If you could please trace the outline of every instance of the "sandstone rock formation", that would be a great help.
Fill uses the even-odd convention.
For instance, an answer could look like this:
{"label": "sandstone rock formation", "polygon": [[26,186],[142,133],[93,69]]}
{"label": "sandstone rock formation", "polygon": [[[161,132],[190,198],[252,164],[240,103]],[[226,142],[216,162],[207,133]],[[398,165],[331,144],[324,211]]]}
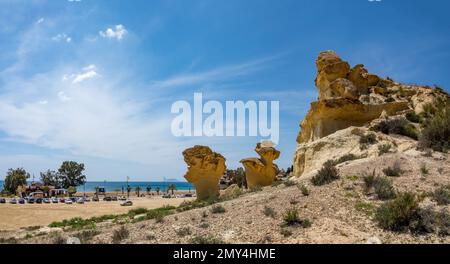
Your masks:
{"label": "sandstone rock formation", "polygon": [[198,200],[204,200],[217,198],[219,195],[219,184],[220,178],[224,175],[226,168],[225,159],[222,155],[212,151],[208,146],[195,146],[192,148],[187,149],[183,152],[184,160],[188,166],[188,170],[184,177],[185,177],[187,181],[191,183],[195,186]]}
{"label": "sandstone rock formation", "polygon": [[257,144],[255,150],[261,158],[250,158],[244,159],[240,161],[243,165],[245,169],[247,184],[248,188],[253,188],[258,186],[262,187],[271,185],[275,180],[277,174],[279,170],[277,165],[272,162],[280,157],[280,152],[274,148],[272,142],[263,142]]}
{"label": "sandstone rock formation", "polygon": [[[330,146],[337,143],[329,144],[322,143],[314,144],[319,140],[336,132],[353,126],[362,127],[381,117],[386,118],[390,116],[403,115],[408,112],[421,113],[424,105],[435,100],[435,91],[429,87],[416,86],[397,83],[388,78],[384,79],[372,74],[361,64],[351,67],[348,62],[344,61],[333,51],[326,51],[320,53],[316,62],[317,76],[315,83],[319,94],[318,101],[312,103],[310,109],[301,124],[301,131],[297,138],[298,146],[294,157],[293,174],[297,176],[319,169],[322,164],[326,151],[318,151],[326,145]],[[346,154],[342,148],[334,155]],[[355,143],[354,148],[360,147]]]}

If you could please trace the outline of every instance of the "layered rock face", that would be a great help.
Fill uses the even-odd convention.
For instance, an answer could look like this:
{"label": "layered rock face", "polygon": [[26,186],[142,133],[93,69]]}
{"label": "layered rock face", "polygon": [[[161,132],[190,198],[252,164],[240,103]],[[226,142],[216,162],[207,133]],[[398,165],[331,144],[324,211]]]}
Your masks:
{"label": "layered rock face", "polygon": [[256,153],[261,157],[259,158],[247,158],[240,161],[243,165],[245,169],[247,184],[248,188],[253,188],[258,186],[262,187],[271,185],[275,180],[277,174],[279,170],[277,165],[272,162],[280,157],[280,152],[274,148],[270,142],[264,142],[262,143],[258,143],[255,149]]}
{"label": "layered rock face", "polygon": [[198,200],[204,200],[217,198],[219,195],[219,182],[226,170],[225,159],[222,155],[214,152],[208,146],[195,146],[192,148],[187,149],[183,152],[184,160],[188,166],[188,170],[184,177],[185,177],[187,181],[191,183],[195,186]]}
{"label": "layered rock face", "polygon": [[[359,127],[363,126],[378,118],[398,115],[413,111],[417,113],[421,111],[424,104],[434,101],[432,88],[418,86],[404,85],[395,82],[389,79],[384,79],[369,73],[361,63],[351,68],[348,62],[344,61],[333,51],[326,51],[320,53],[316,61],[317,71],[317,77],[315,83],[319,93],[318,101],[312,103],[311,107],[301,125],[301,131],[297,138],[298,146],[294,158],[294,176],[300,176],[305,173],[318,169],[318,165],[311,165],[311,161],[324,159],[316,156],[310,149],[311,144],[340,130],[354,126]],[[316,143],[314,148],[320,147]]]}

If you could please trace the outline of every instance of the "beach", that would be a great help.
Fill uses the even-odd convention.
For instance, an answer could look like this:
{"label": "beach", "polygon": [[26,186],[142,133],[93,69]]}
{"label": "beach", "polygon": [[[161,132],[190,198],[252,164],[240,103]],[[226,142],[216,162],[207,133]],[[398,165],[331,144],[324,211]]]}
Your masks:
{"label": "beach", "polygon": [[167,199],[160,196],[144,197],[137,198],[133,196],[129,198],[133,202],[133,206],[124,207],[120,205],[121,201],[114,201],[108,202],[104,201],[94,202],[87,202],[83,204],[22,204],[0,204],[0,230],[16,230],[22,228],[37,226],[46,226],[55,221],[59,221],[76,217],[87,218],[111,214],[119,214],[126,213],[131,209],[140,208],[140,207],[149,209],[158,208],[167,205],[177,206],[184,201],[188,201],[196,198],[175,198]]}

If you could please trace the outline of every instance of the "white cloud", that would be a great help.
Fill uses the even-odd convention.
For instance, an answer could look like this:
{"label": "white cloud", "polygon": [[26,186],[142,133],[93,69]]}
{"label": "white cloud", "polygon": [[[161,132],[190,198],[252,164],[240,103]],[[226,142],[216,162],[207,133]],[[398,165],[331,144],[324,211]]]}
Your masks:
{"label": "white cloud", "polygon": [[93,70],[92,70],[76,75],[77,76],[73,79],[72,83],[76,84],[95,77],[98,76],[97,72]]}
{"label": "white cloud", "polygon": [[43,105],[47,105],[48,103],[48,101],[46,100],[42,100],[38,102],[38,104]]}
{"label": "white cloud", "polygon": [[63,102],[67,102],[71,100],[71,98],[67,96],[65,92],[61,91],[59,92],[58,93],[58,98]]}
{"label": "white cloud", "polygon": [[60,34],[59,34],[53,37],[52,38],[53,41],[59,42],[63,41],[64,42],[70,43],[72,40],[72,38],[64,33]]}
{"label": "white cloud", "polygon": [[70,81],[74,84],[77,84],[82,82],[93,78],[99,76],[98,72],[97,74],[97,69],[95,65],[91,64],[83,68],[81,73],[75,74],[64,74],[61,79],[63,80],[61,81],[67,81],[72,80]]}
{"label": "white cloud", "polygon": [[104,31],[100,31],[99,34],[101,37],[106,38],[113,39],[122,40],[125,35],[127,34],[127,31],[123,25],[120,24],[115,26],[115,30],[111,28],[109,28]]}
{"label": "white cloud", "polygon": [[77,3],[82,2],[82,0],[68,0],[68,2]]}

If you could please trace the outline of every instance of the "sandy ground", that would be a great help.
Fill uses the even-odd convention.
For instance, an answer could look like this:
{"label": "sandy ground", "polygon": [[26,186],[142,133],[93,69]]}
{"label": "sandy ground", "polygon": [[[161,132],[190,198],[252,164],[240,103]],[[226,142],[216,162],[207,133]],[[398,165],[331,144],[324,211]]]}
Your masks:
{"label": "sandy ground", "polygon": [[110,214],[119,214],[128,212],[130,209],[142,207],[149,209],[161,207],[165,205],[172,205],[176,206],[183,202],[194,198],[179,198],[165,199],[160,197],[144,198],[140,198],[132,197],[133,206],[126,207],[120,206],[120,202],[116,201],[108,202],[103,201],[97,202],[90,202],[83,204],[74,204],[70,205],[66,204],[26,204],[22,205],[16,204],[0,204],[0,230],[13,230],[26,227],[37,226],[46,226],[52,222],[77,217],[87,218],[95,216],[100,216]]}

